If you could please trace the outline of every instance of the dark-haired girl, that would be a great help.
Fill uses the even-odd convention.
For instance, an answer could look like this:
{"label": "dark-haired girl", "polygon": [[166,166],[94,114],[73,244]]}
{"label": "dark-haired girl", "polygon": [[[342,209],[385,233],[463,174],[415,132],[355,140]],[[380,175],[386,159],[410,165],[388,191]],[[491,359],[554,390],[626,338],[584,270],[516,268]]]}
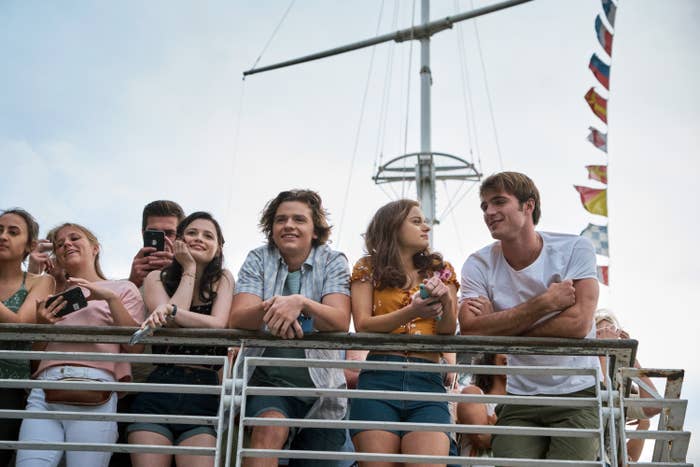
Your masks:
{"label": "dark-haired girl", "polygon": [[[228,320],[234,285],[233,275],[223,267],[223,237],[219,224],[208,212],[195,212],[181,221],[177,229],[177,239],[174,244],[174,262],[162,271],[151,271],[144,281],[146,307],[152,313],[143,325],[152,327],[225,328]],[[215,447],[216,433],[211,426],[158,423],[134,423],[127,428],[129,444],[174,445],[196,447]],[[137,396],[132,406],[133,413],[178,414],[215,416],[218,410],[218,397],[214,395],[143,393]],[[159,364],[148,378],[147,383],[189,384],[218,385],[218,366],[182,365]],[[159,345],[152,348],[155,353],[203,355],[226,355],[226,347]],[[131,453],[133,466],[171,466],[171,454]],[[175,457],[177,466],[213,466],[214,457],[207,456],[182,456]]]}
{"label": "dark-haired girl", "polygon": [[[44,299],[53,292],[54,282],[52,277],[35,275],[22,270],[22,264],[37,242],[39,226],[32,216],[23,209],[16,208],[0,213],[0,323],[36,323],[36,301]],[[30,374],[29,361],[15,360],[0,360],[0,379],[28,379]],[[25,391],[20,388],[5,388],[0,391],[0,409],[21,410],[25,408]],[[0,419],[0,440],[17,440],[21,419]],[[5,341],[0,346],[2,350],[31,350],[31,343]],[[8,450],[0,450],[0,465],[9,465],[12,451]]]}
{"label": "dark-haired girl", "polygon": [[[456,326],[456,291],[458,286],[454,270],[439,254],[429,250],[429,226],[417,202],[410,200],[399,200],[387,204],[376,212],[365,233],[366,255],[355,264],[351,279],[352,311],[355,327],[358,332],[377,332],[416,335],[454,334]],[[351,430],[357,452],[448,456],[450,442],[446,432],[376,430]],[[450,423],[450,416],[446,402],[353,399],[351,406],[350,419],[355,420],[420,423]],[[358,389],[390,391],[445,392],[440,373],[407,371],[362,370],[358,380]],[[438,352],[371,351],[367,361],[438,363],[440,356]],[[391,462],[360,462],[364,466],[394,466]],[[424,299],[420,297],[419,287],[422,283],[429,295]]]}

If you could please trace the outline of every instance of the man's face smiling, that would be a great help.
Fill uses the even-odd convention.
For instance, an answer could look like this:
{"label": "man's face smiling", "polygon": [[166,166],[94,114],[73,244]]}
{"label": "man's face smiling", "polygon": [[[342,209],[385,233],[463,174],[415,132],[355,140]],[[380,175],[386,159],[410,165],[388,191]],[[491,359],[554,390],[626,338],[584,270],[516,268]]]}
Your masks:
{"label": "man's face smiling", "polygon": [[305,203],[297,201],[285,201],[279,205],[275,214],[272,232],[272,238],[275,245],[285,259],[294,257],[307,256],[311,249],[312,241],[318,237],[314,231],[314,227],[311,208]]}
{"label": "man's face smiling", "polygon": [[519,236],[523,228],[527,227],[534,228],[532,221],[532,211],[534,208],[534,201],[530,199],[522,205],[515,196],[506,192],[501,191],[499,192],[486,192],[482,197],[481,207],[485,222],[493,238],[500,240],[513,240]]}

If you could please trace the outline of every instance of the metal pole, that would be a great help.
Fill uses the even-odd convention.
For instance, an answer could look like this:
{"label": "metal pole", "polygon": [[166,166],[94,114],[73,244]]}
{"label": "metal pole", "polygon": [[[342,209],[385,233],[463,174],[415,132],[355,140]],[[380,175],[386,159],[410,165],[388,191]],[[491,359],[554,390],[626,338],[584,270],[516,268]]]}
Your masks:
{"label": "metal pole", "polygon": [[[431,86],[432,80],[430,66],[430,36],[425,36],[420,39],[421,51],[421,67],[420,71],[421,95],[421,153],[416,167],[417,177],[416,181],[417,197],[421,204],[422,209],[429,224],[433,225],[436,221],[435,196],[435,187],[434,183],[435,169],[431,153]],[[421,17],[424,27],[430,22],[429,0],[422,0]]]}

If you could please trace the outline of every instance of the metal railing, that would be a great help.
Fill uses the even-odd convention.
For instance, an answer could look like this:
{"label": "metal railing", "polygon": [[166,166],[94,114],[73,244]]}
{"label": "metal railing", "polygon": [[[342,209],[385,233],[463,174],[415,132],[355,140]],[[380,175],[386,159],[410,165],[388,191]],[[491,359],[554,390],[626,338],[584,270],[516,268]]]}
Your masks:
{"label": "metal railing", "polygon": [[[666,370],[669,378],[665,395],[656,399],[631,399],[624,397],[629,380],[639,376],[631,366],[635,357],[637,342],[633,340],[593,340],[505,337],[457,336],[416,336],[373,334],[317,333],[300,340],[282,340],[266,334],[232,330],[162,329],[144,342],[152,344],[264,347],[423,351],[558,355],[585,355],[606,356],[610,366],[607,388],[622,388],[610,391],[598,389],[594,398],[468,395],[458,394],[431,394],[429,399],[452,402],[506,402],[510,404],[586,406],[598,408],[599,428],[590,430],[504,427],[497,426],[412,424],[409,431],[437,431],[461,433],[532,434],[551,436],[597,437],[615,465],[618,457],[626,459],[625,443],[627,438],[640,437],[657,440],[653,464],[640,463],[635,465],[684,465],[690,434],[682,430],[686,402],[679,399],[682,374]],[[233,450],[234,417],[249,395],[288,395],[427,400],[426,393],[397,393],[336,389],[298,388],[265,388],[249,386],[233,375],[252,371],[254,367],[263,365],[347,368],[408,368],[405,363],[309,360],[252,358],[238,359],[234,369],[226,357],[205,357],[145,354],[81,354],[79,359],[196,365],[223,364],[223,377],[219,385],[171,385],[140,383],[111,383],[20,380],[0,380],[0,387],[90,389],[124,392],[175,392],[219,395],[220,399],[219,415],[215,417],[198,417],[187,415],[167,416],[147,414],[89,414],[68,411],[44,413],[0,410],[0,418],[73,418],[135,422],[202,424],[215,427],[218,434],[216,448],[114,444],[58,443],[49,445],[0,440],[0,449],[42,449],[185,454],[214,456],[216,465],[230,465],[236,452],[236,466],[245,457],[267,457],[366,460],[390,460],[398,462],[429,462],[466,465],[478,459],[465,457],[439,457],[388,455],[366,453],[256,450],[244,447],[240,435],[237,448]],[[0,324],[0,341],[52,341],[126,344],[134,328],[107,328]],[[595,369],[524,367],[480,367],[469,365],[439,365],[414,363],[409,366],[432,372],[454,371],[499,374],[584,374],[599,378]],[[373,428],[378,422],[335,420],[287,419],[263,419],[241,416],[238,425],[240,434],[247,426],[272,425],[296,427]],[[663,407],[658,430],[627,433],[624,422],[624,408],[634,405]],[[597,462],[527,460],[489,458],[489,465],[533,466],[538,465],[604,465],[602,460]],[[77,358],[73,353],[0,351],[0,358],[35,359]],[[406,429],[406,425],[382,423],[383,429]],[[604,443],[604,429],[612,443]],[[228,426],[228,439],[223,436]],[[659,371],[651,376],[662,376]]]}

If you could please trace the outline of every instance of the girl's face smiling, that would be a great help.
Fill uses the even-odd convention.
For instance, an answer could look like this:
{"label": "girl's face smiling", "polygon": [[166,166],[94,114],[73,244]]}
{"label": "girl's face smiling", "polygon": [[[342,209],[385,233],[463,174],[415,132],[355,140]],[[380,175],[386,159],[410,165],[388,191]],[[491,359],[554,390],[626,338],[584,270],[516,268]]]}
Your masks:
{"label": "girl's face smiling", "polygon": [[55,255],[60,265],[67,269],[70,269],[87,265],[93,265],[96,257],[99,252],[99,246],[92,244],[83,231],[73,226],[66,226],[57,232],[54,242]]}
{"label": "girl's face smiling", "polygon": [[217,233],[214,223],[207,219],[195,219],[184,229],[183,236],[183,240],[187,245],[190,253],[196,262],[206,264],[212,261],[220,251]]}
{"label": "girl's face smiling", "polygon": [[417,206],[412,207],[407,216],[399,228],[398,235],[398,242],[400,247],[415,252],[423,251],[429,247],[429,233],[431,228],[427,223],[421,209]]}

